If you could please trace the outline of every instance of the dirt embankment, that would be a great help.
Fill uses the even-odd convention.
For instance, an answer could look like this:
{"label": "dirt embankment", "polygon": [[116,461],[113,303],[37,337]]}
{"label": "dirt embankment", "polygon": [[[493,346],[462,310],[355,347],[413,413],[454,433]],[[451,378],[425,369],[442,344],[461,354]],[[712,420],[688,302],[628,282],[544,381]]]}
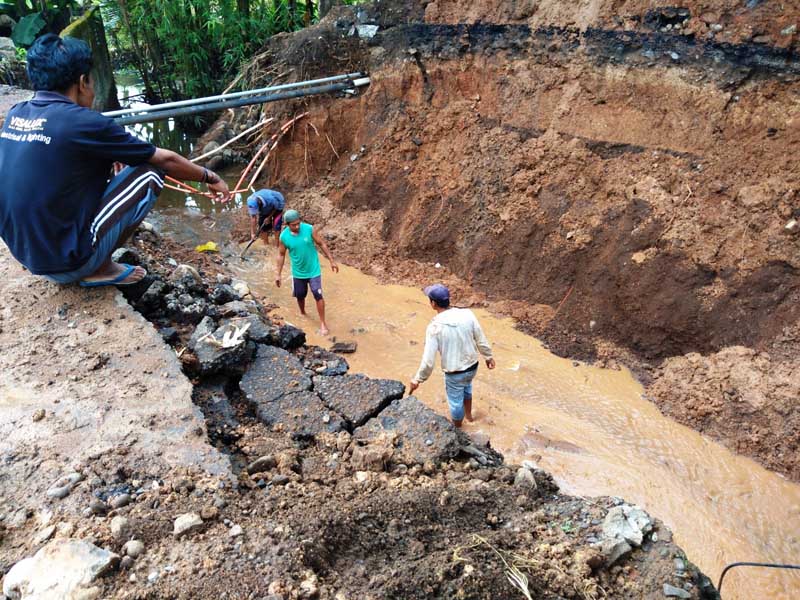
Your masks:
{"label": "dirt embankment", "polygon": [[[274,64],[295,65],[297,78],[358,67],[370,72],[372,83],[357,101],[314,99],[302,103],[317,131],[303,124],[280,146],[280,160],[271,164],[269,182],[289,193],[289,203],[303,207],[310,219],[325,222],[337,253],[379,276],[408,282],[443,278],[438,262],[467,302],[489,304],[513,315],[560,354],[591,358],[624,357],[652,386],[650,395],[666,412],[797,480],[800,415],[763,379],[747,379],[764,399],[754,410],[742,412],[731,398],[749,394],[741,378],[727,378],[725,385],[692,386],[692,411],[675,387],[676,369],[661,366],[661,360],[690,353],[712,355],[738,345],[755,351],[742,359],[758,370],[791,369],[798,359],[794,349],[773,350],[799,321],[798,218],[798,110],[794,99],[800,67],[796,45],[799,7],[784,3],[689,2],[682,8],[652,8],[644,2],[514,3],[477,2],[467,7],[447,1],[343,10],[303,36],[282,38],[268,48]],[[315,72],[305,72],[301,52],[315,52]],[[380,26],[371,39],[363,24]]]}

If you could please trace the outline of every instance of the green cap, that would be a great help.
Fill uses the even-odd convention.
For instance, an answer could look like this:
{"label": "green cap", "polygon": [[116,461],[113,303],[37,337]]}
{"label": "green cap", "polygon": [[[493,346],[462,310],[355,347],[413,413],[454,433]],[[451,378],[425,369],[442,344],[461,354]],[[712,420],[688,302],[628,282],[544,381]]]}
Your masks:
{"label": "green cap", "polygon": [[300,220],[300,215],[298,211],[294,209],[290,209],[285,212],[283,218],[284,222],[288,224],[289,223]]}

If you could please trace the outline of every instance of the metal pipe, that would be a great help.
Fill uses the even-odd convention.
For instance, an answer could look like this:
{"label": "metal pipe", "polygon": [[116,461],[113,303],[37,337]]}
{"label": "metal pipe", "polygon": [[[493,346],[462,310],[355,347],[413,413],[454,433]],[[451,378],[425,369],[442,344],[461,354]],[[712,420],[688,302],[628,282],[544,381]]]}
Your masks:
{"label": "metal pipe", "polygon": [[[216,111],[244,106],[271,102],[318,94],[349,90],[353,90],[353,82],[344,82],[294,90],[269,95],[241,98],[230,101],[221,101],[170,110],[161,110],[146,114],[121,116],[114,119],[119,125],[126,125],[163,120],[179,116],[189,116],[205,112]],[[369,83],[369,78],[362,78],[360,84],[365,85]]]}
{"label": "metal pipe", "polygon": [[104,115],[110,117],[117,117],[130,114],[139,113],[183,107],[188,106],[226,99],[243,97],[246,96],[295,88],[363,77],[363,73],[357,72],[324,78],[299,82],[290,83],[239,92],[173,102],[138,108],[134,108],[105,112]]}

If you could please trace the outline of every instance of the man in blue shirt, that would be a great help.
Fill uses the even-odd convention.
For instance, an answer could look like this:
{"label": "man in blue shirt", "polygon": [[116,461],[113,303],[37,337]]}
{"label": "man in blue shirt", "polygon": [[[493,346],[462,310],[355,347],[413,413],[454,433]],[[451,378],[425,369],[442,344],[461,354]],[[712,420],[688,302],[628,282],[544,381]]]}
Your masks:
{"label": "man in blue shirt", "polygon": [[265,233],[265,243],[269,244],[269,236],[271,231],[275,232],[276,247],[278,247],[282,223],[282,212],[285,207],[285,200],[282,194],[274,190],[266,189],[261,189],[250,196],[247,201],[248,212],[250,219],[251,240],[255,240],[259,232]]}
{"label": "man in blue shirt", "polygon": [[[48,34],[37,39],[27,53],[28,73],[36,93],[32,100],[18,104],[9,111],[0,134],[0,171],[3,181],[0,191],[0,235],[15,258],[31,272],[59,283],[79,282],[81,286],[126,285],[140,281],[147,274],[143,268],[112,262],[111,255],[133,232],[153,206],[163,186],[164,172],[177,178],[203,182],[224,200],[229,195],[227,186],[219,176],[190,162],[174,152],[158,148],[131,135],[109,118],[89,108],[94,98],[93,82],[90,75],[92,56],[88,45],[80,40]],[[109,181],[114,163],[129,164]]]}

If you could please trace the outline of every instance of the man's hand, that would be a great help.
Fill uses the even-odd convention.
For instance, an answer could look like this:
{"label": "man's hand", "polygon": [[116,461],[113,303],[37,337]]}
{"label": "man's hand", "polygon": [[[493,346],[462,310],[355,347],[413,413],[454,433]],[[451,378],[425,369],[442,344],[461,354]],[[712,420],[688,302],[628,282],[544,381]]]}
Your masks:
{"label": "man's hand", "polygon": [[489,370],[495,369],[496,365],[494,358],[490,358],[486,360],[486,365]]}
{"label": "man's hand", "polygon": [[275,283],[276,287],[280,288],[281,286],[281,278],[280,276],[276,276]]}
{"label": "man's hand", "polygon": [[330,261],[330,265],[332,270],[334,273],[338,273],[339,272],[339,268],[337,264],[333,261]]}
{"label": "man's hand", "polygon": [[217,176],[219,180],[214,183],[209,183],[207,184],[209,191],[213,192],[216,196],[216,200],[223,203],[227,202],[230,198],[230,192],[227,184],[222,178]]}
{"label": "man's hand", "polygon": [[413,380],[412,380],[409,385],[409,394],[413,394],[419,387],[419,383]]}

